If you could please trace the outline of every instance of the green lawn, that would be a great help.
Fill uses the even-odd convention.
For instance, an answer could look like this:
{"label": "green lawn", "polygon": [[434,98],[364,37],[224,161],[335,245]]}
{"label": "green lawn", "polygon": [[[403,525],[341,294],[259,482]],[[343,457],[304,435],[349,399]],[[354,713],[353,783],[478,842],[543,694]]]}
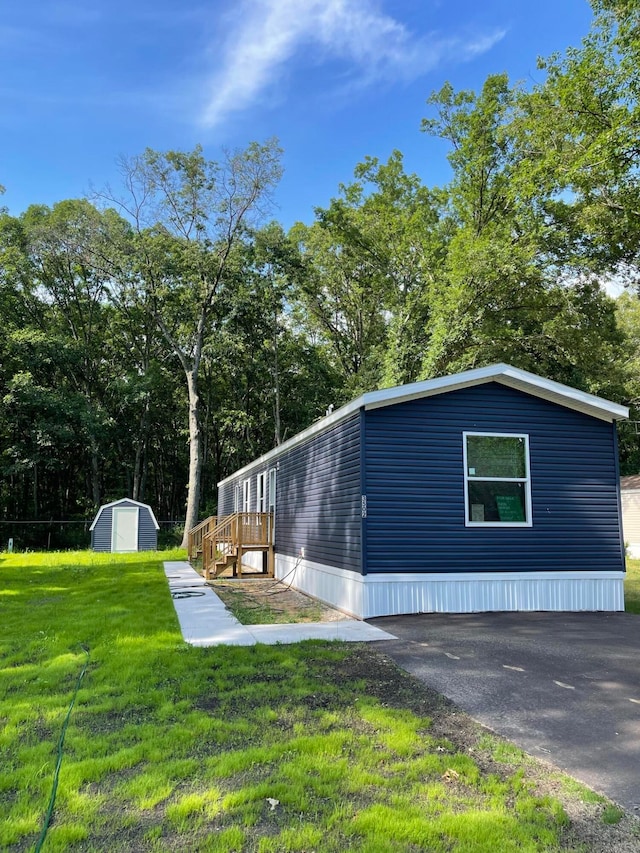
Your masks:
{"label": "green lawn", "polygon": [[627,559],[627,573],[625,581],[625,611],[631,613],[640,614],[640,560]]}
{"label": "green lawn", "polygon": [[311,642],[292,646],[196,649],[182,642],[160,560],[181,558],[182,552],[114,556],[88,554],[0,555],[0,850],[34,851],[44,823],[53,785],[58,739],[88,653],[88,664],[67,729],[53,815],[43,851],[210,851],[407,853],[427,850],[462,853],[579,850],[565,808],[572,797],[581,801],[579,824],[588,834],[618,832],[602,801],[579,787],[552,782],[565,804],[534,788],[545,775],[513,747],[487,735],[438,696],[406,676],[368,646]]}

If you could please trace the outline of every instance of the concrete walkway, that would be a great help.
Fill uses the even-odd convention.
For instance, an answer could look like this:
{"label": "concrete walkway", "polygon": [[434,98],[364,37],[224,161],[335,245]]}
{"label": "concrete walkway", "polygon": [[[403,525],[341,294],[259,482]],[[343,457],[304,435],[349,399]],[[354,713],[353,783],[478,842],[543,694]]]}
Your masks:
{"label": "concrete walkway", "polygon": [[289,644],[311,639],[334,640],[357,642],[396,639],[393,635],[366,623],[348,617],[332,622],[261,625],[244,626],[227,610],[224,604],[202,577],[186,562],[165,562],[164,567],[173,601],[185,641],[194,646],[204,647],[220,645]]}

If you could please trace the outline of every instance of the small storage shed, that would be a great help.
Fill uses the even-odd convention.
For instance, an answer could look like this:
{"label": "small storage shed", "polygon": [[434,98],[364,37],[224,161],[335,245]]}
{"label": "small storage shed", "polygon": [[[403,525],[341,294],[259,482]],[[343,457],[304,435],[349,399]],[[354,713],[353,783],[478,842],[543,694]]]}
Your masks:
{"label": "small storage shed", "polygon": [[625,407],[505,364],[499,364],[454,375],[364,394],[219,483],[218,518],[236,513],[273,512],[274,519],[275,575],[293,586],[360,618],[418,612],[622,610],[625,563],[621,521],[616,421],[629,415]]}
{"label": "small storage shed", "polygon": [[131,552],[157,549],[157,533],[159,525],[150,506],[128,498],[124,498],[101,506],[90,528],[92,550],[106,552]]}
{"label": "small storage shed", "polygon": [[622,514],[623,531],[627,554],[633,558],[640,558],[640,475],[621,476],[620,483]]}

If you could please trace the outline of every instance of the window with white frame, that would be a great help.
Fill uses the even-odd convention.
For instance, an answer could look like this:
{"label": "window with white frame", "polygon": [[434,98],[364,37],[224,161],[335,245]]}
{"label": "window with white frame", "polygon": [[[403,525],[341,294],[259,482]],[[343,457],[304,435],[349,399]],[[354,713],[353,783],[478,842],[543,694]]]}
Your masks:
{"label": "window with white frame", "polygon": [[508,433],[478,433],[464,432],[463,439],[466,526],[531,526],[531,491],[528,435]]}
{"label": "window with white frame", "polygon": [[242,513],[250,513],[250,479],[247,479],[242,482]]}
{"label": "window with white frame", "polygon": [[234,513],[240,512],[240,486],[236,483],[234,487],[234,498],[233,509]]}
{"label": "window with white frame", "polygon": [[267,511],[275,514],[276,498],[276,468],[271,468],[268,473],[268,492]]}
{"label": "window with white frame", "polygon": [[256,509],[257,513],[263,513],[267,512],[267,473],[264,472],[257,475]]}

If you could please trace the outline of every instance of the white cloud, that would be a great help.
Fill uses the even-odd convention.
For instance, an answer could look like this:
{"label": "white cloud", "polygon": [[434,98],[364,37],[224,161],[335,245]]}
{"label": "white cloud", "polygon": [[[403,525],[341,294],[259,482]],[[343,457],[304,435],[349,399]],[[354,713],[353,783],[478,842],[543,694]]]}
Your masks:
{"label": "white cloud", "polygon": [[445,59],[467,60],[488,50],[505,35],[503,30],[466,40],[460,37],[447,38],[434,34],[417,38],[402,23],[374,8],[373,0],[248,0],[239,7],[222,46],[219,68],[208,84],[209,96],[202,113],[203,124],[216,126],[230,113],[247,107],[281,74],[287,63],[300,53],[313,51],[315,60],[320,55],[347,63],[351,69],[352,81],[362,85],[381,80],[411,80],[423,74]]}

